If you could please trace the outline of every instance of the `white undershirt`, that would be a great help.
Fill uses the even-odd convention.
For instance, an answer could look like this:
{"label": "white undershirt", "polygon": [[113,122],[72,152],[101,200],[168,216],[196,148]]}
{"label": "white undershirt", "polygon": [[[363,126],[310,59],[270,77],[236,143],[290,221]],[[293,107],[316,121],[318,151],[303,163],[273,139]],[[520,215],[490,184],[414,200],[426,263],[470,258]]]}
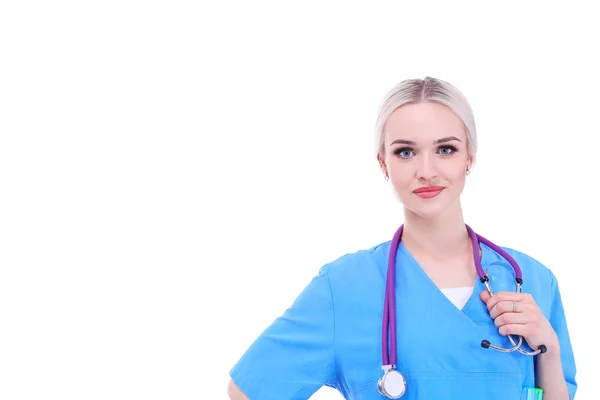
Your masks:
{"label": "white undershirt", "polygon": [[446,288],[441,290],[448,299],[460,310],[462,309],[472,294],[474,287],[457,287],[455,288]]}

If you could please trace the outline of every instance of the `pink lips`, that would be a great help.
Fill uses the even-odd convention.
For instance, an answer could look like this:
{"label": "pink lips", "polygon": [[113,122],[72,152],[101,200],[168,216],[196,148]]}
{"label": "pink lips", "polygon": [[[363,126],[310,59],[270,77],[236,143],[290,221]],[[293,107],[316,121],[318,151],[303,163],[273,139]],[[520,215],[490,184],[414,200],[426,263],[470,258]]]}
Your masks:
{"label": "pink lips", "polygon": [[429,186],[427,187],[422,187],[415,190],[412,192],[414,193],[422,198],[426,198],[427,199],[435,197],[441,193],[444,189],[444,187],[440,186]]}

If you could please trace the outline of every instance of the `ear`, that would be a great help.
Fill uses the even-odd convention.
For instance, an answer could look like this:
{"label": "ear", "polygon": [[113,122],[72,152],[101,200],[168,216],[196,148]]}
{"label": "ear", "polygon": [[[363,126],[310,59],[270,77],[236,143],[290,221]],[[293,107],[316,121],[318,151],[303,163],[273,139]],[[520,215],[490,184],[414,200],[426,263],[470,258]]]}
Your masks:
{"label": "ear", "polygon": [[378,162],[380,166],[380,168],[386,178],[387,177],[389,176],[387,169],[387,166],[385,162],[384,157],[380,154],[378,154],[377,157]]}
{"label": "ear", "polygon": [[468,159],[467,160],[466,168],[469,172],[472,170],[475,163],[475,158],[473,155],[469,155]]}
{"label": "ear", "polygon": [[468,159],[468,163],[467,165],[472,169],[475,163],[476,159],[475,155],[469,155]]}

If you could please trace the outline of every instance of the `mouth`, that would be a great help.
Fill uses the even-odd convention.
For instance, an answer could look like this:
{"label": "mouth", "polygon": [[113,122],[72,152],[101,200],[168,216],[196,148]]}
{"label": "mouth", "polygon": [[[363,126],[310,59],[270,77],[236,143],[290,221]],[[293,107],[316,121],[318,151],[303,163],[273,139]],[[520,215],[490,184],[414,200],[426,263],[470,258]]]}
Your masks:
{"label": "mouth", "polygon": [[426,187],[422,187],[415,190],[412,192],[422,198],[431,198],[435,197],[441,193],[445,188],[441,186],[430,186]]}

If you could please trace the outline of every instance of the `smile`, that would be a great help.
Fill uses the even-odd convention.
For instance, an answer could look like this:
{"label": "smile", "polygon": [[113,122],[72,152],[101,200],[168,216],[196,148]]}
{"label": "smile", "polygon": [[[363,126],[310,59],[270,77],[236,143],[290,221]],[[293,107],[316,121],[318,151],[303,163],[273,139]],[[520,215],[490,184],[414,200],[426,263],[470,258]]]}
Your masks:
{"label": "smile", "polygon": [[445,188],[440,186],[428,186],[430,187],[425,187],[419,188],[413,191],[415,194],[422,198],[426,198],[427,199],[435,197],[441,193]]}

